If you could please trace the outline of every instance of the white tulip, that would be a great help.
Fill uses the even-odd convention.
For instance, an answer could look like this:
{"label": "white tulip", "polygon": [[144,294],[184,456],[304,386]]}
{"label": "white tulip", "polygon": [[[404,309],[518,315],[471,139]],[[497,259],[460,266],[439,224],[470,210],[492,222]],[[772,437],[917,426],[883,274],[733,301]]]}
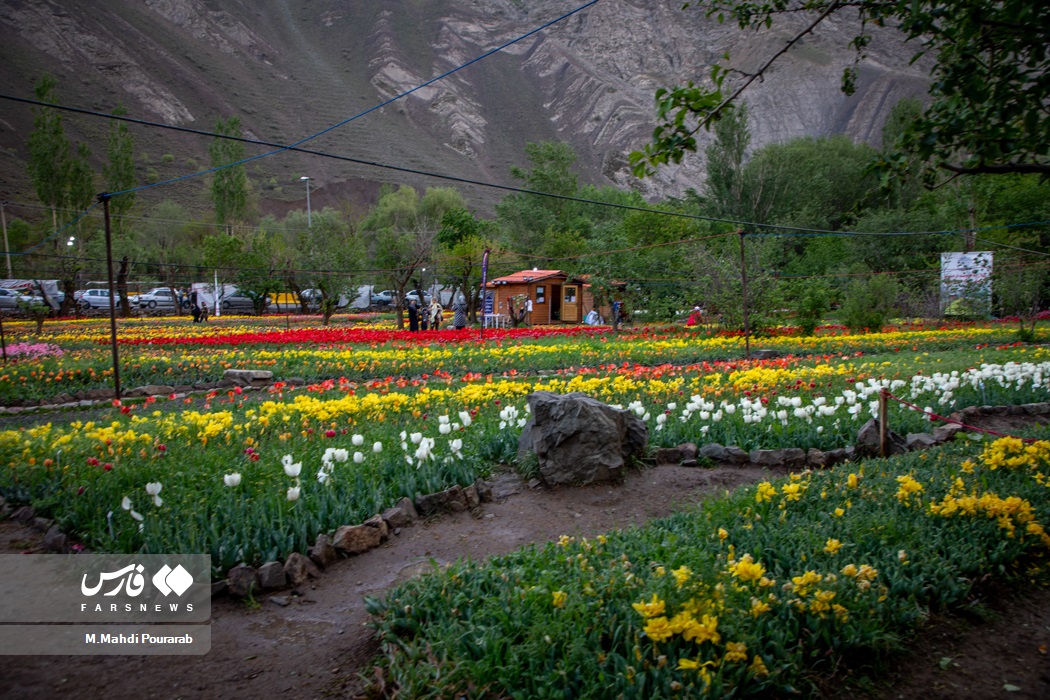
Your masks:
{"label": "white tulip", "polygon": [[228,487],[234,487],[238,486],[241,482],[241,473],[230,473],[223,476],[224,484]]}
{"label": "white tulip", "polygon": [[410,436],[410,441],[414,444],[419,444],[423,438],[422,433],[412,433]]}
{"label": "white tulip", "polygon": [[359,434],[354,434],[351,439],[352,444],[355,446],[359,446],[363,445],[364,441],[364,437]]}
{"label": "white tulip", "polygon": [[364,459],[364,455],[359,451],[354,453],[353,457],[353,461],[358,464],[363,463]]}
{"label": "white tulip", "polygon": [[451,426],[447,423],[441,423],[439,426],[439,433],[443,435],[448,435],[451,431]]}
{"label": "white tulip", "polygon": [[382,443],[378,441],[374,443],[373,448],[373,452],[378,453],[382,451],[383,447]]}
{"label": "white tulip", "polygon": [[450,419],[448,415],[443,415],[438,417],[438,421],[440,425],[446,425],[449,423]]}
{"label": "white tulip", "polygon": [[468,411],[459,411],[459,417],[464,427],[468,427],[472,424],[472,419]]}
{"label": "white tulip", "polygon": [[132,506],[131,501],[129,497],[125,496],[122,500],[121,505],[122,509],[127,510],[131,510]]}
{"label": "white tulip", "polygon": [[293,502],[298,500],[300,496],[300,487],[296,486],[297,487],[289,487],[287,491],[287,500]]}

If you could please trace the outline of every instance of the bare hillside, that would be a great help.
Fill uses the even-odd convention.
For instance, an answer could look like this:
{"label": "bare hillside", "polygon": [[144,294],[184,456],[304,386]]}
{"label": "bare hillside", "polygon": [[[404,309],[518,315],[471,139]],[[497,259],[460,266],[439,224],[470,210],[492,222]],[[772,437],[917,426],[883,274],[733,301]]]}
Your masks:
{"label": "bare hillside", "polygon": [[[46,71],[59,78],[60,102],[107,112],[122,102],[135,117],[210,131],[218,117],[237,114],[254,138],[287,144],[348,119],[575,8],[563,0],[461,0],[354,2],[347,0],[273,0],[264,4],[239,0],[9,0],[0,6],[0,92],[31,98],[34,81]],[[653,94],[655,88],[705,76],[710,63],[729,50],[740,69],[753,69],[778,49],[792,28],[786,25],[763,33],[745,33],[704,18],[702,12],[644,0],[607,0],[501,52],[305,144],[311,148],[369,161],[510,185],[509,166],[523,163],[523,144],[544,139],[565,140],[578,150],[581,181],[637,187],[649,195],[677,195],[703,182],[703,162],[699,155],[645,183],[630,177],[625,154],[647,142],[654,125]],[[877,145],[884,117],[899,98],[923,93],[926,76],[888,30],[878,38],[863,65],[858,93],[848,99],[838,90],[846,43],[854,27],[831,21],[749,91],[755,146],[796,136],[842,133]],[[381,181],[436,185],[441,181],[335,160],[285,153],[255,162],[250,172],[264,212],[302,205],[305,194],[297,179],[306,172],[315,178],[316,206],[372,199]],[[207,139],[136,126],[143,183],[188,172],[207,165]],[[22,166],[33,115],[27,106],[3,100],[0,104],[0,196],[17,201],[33,200]],[[68,114],[65,121],[74,138],[91,142],[97,159],[105,153],[105,121]],[[196,182],[149,197],[172,197],[203,204],[205,183]],[[467,189],[468,199],[486,209],[500,194]]]}

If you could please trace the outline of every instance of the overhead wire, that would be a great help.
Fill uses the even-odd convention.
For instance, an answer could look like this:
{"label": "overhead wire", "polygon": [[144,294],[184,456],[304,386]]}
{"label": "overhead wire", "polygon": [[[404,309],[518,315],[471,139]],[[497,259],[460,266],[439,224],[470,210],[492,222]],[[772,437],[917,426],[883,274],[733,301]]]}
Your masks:
{"label": "overhead wire", "polygon": [[367,109],[288,145],[280,146],[271,151],[197,172],[108,194],[114,196],[166,185],[201,176],[247,163],[287,151],[321,136],[382,108],[396,101],[414,93],[542,31],[598,3],[601,0],[590,0],[584,4],[568,12],[471,59],[435,77],[398,94]]}
{"label": "overhead wire", "polygon": [[[384,163],[292,146],[283,146],[277,143],[150,121],[121,115],[115,115],[63,105],[58,105],[22,97],[0,94],[0,99],[9,100],[97,117],[204,136],[293,151],[309,155],[464,184],[500,190],[517,194],[530,195],[589,205],[725,224],[749,228],[765,229],[760,233],[742,232],[746,236],[902,236],[963,235],[1007,228],[1026,228],[1049,225],[1050,220],[1045,220],[962,229],[947,229],[935,231],[901,231],[879,232],[843,231],[809,228],[783,224],[773,224],[701,215],[685,212],[589,199],[546,192]],[[1036,251],[1025,251],[1041,255],[1050,255]],[[1011,246],[995,242],[988,242],[994,245]],[[112,195],[130,192],[134,190],[126,190]]]}

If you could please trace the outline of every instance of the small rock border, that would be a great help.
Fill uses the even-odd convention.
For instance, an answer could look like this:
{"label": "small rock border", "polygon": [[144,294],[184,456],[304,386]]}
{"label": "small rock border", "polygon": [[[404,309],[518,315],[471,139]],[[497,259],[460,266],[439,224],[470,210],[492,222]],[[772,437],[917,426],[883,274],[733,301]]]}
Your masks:
{"label": "small rock border", "polygon": [[[211,382],[202,382],[191,385],[145,385],[122,391],[122,399],[157,397],[171,398],[176,400],[195,395],[204,395],[211,391],[240,388],[241,392],[268,390],[275,386],[273,372],[268,370],[226,369],[222,380]],[[72,393],[61,393],[49,399],[41,399],[35,402],[27,401],[20,405],[0,406],[0,415],[6,414],[11,415],[72,408],[88,408],[111,403],[116,397],[112,388],[95,388]],[[306,385],[306,381],[299,377],[291,377],[283,380],[284,387],[293,390]]]}
{"label": "small rock border", "polygon": [[[656,449],[652,455],[657,463],[696,467],[702,460],[722,466],[756,466],[793,469],[824,468],[863,457],[877,457],[879,450],[879,427],[877,419],[870,419],[859,431],[856,445],[825,451],[816,449],[784,448],[768,450],[756,449],[749,452],[735,446],[724,446],[718,443],[708,443],[699,448],[694,443],[684,443],[675,447]],[[932,432],[910,433],[903,437],[891,430],[888,433],[891,455],[926,449],[953,440],[956,434],[968,429],[953,422],[933,428]],[[949,419],[964,423],[981,416],[1032,415],[1050,415],[1050,403],[1032,403],[1012,406],[971,406],[949,414]]]}
{"label": "small rock border", "polygon": [[[235,598],[249,598],[260,592],[265,593],[276,592],[289,587],[295,589],[312,579],[320,578],[322,572],[343,558],[362,554],[383,544],[420,518],[447,513],[473,512],[481,503],[493,501],[492,484],[479,478],[475,483],[467,487],[456,485],[440,492],[417,496],[415,501],[405,496],[397,504],[357,525],[343,525],[336,528],[333,534],[319,533],[314,544],[305,554],[297,552],[290,553],[284,562],[274,561],[267,562],[256,568],[243,563],[231,568],[225,580],[212,584],[212,596],[226,593]],[[268,600],[282,607],[289,605],[297,594],[294,589],[291,595],[272,595]]]}

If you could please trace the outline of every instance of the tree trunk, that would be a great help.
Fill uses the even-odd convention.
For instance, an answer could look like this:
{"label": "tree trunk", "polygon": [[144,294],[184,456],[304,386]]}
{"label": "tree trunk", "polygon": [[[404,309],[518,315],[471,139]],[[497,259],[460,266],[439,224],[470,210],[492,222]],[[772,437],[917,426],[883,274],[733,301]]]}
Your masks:
{"label": "tree trunk", "polygon": [[121,261],[119,270],[117,276],[117,293],[120,297],[121,317],[128,318],[131,314],[131,309],[128,294],[129,258],[126,254]]}

